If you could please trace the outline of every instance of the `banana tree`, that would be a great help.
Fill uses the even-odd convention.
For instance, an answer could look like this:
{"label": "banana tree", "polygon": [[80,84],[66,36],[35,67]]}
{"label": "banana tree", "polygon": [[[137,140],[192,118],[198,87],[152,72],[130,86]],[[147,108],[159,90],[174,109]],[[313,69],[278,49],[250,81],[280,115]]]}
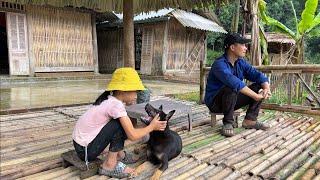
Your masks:
{"label": "banana tree", "polygon": [[[292,62],[293,63],[303,63],[304,61],[304,40],[305,36],[309,34],[311,32],[316,29],[317,25],[318,27],[320,23],[320,13],[316,14],[315,16],[318,5],[318,0],[307,0],[305,4],[305,8],[302,13],[301,15],[301,19],[298,23],[298,21],[294,7],[292,1],[290,1],[294,16],[296,24],[296,28],[295,31],[293,31],[277,20],[271,17],[266,14],[266,2],[263,0],[259,0],[259,14],[260,18],[264,24],[275,27],[276,29],[277,30],[284,34],[288,35],[294,39],[296,43],[293,47],[293,49],[291,55],[288,60]],[[294,53],[296,53],[296,61],[291,60]]]}

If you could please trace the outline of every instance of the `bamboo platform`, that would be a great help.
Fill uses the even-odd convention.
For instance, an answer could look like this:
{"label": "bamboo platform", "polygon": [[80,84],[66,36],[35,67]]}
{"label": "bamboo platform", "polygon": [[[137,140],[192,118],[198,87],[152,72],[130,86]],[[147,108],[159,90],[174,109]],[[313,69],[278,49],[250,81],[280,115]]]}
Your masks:
{"label": "bamboo platform", "polygon": [[[180,156],[170,161],[169,166],[160,179],[259,179],[263,178],[292,179],[298,178],[307,179],[319,179],[320,169],[320,121],[303,115],[281,113],[273,111],[264,112],[259,116],[259,120],[271,123],[273,127],[268,131],[236,129],[236,135],[230,138],[226,138],[220,135],[221,124],[212,128],[210,124],[210,116],[206,106],[193,104],[193,111],[194,127],[190,133],[187,129],[187,117],[174,118],[171,122],[171,128],[178,132],[183,140],[183,151]],[[74,167],[63,168],[61,154],[72,149],[71,135],[74,124],[79,116],[86,110],[88,106],[56,108],[48,110],[0,116],[1,138],[1,161],[0,166],[2,179],[79,179],[79,171]],[[140,142],[132,142],[128,141],[125,145],[128,151],[145,152],[145,145]],[[151,176],[155,167],[147,170],[135,179],[145,179]],[[131,166],[136,167],[145,161],[143,153],[139,153],[142,160]],[[96,175],[87,179],[111,179],[107,177]],[[244,118],[240,116],[240,124]]]}

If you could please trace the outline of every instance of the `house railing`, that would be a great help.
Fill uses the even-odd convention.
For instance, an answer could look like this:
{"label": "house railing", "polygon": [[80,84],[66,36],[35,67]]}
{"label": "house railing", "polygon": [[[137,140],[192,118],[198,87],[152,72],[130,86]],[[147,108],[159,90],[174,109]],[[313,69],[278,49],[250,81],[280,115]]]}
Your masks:
{"label": "house railing", "polygon": [[[260,71],[267,75],[270,81],[272,96],[271,98],[263,102],[262,108],[267,109],[283,111],[302,113],[307,114],[320,115],[320,65],[311,64],[297,64],[293,65],[280,65],[258,66],[254,67]],[[206,79],[211,68],[209,67],[204,67],[203,62],[200,62],[200,96],[201,102],[203,102],[205,90]]]}

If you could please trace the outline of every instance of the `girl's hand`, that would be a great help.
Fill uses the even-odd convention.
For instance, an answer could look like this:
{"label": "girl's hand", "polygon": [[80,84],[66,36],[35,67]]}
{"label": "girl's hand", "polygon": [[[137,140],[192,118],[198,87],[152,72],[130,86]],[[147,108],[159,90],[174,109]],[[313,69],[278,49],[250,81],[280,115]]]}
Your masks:
{"label": "girl's hand", "polygon": [[153,119],[154,120],[152,120],[150,125],[152,126],[153,130],[158,131],[164,131],[165,127],[166,129],[167,121],[160,121],[160,118],[158,113]]}

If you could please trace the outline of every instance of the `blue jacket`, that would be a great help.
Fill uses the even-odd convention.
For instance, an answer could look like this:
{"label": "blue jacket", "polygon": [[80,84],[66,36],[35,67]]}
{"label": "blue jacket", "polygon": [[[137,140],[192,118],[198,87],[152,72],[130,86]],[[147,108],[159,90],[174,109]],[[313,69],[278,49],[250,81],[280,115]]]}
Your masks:
{"label": "blue jacket", "polygon": [[214,97],[218,94],[219,90],[225,86],[229,87],[236,92],[238,92],[247,85],[242,80],[246,79],[252,82],[263,84],[261,83],[268,82],[268,78],[263,74],[257,70],[248,63],[242,58],[237,59],[234,66],[228,61],[226,53],[220,57],[213,63],[207,79],[206,89],[205,96],[205,104],[209,107],[213,106],[213,101]]}

